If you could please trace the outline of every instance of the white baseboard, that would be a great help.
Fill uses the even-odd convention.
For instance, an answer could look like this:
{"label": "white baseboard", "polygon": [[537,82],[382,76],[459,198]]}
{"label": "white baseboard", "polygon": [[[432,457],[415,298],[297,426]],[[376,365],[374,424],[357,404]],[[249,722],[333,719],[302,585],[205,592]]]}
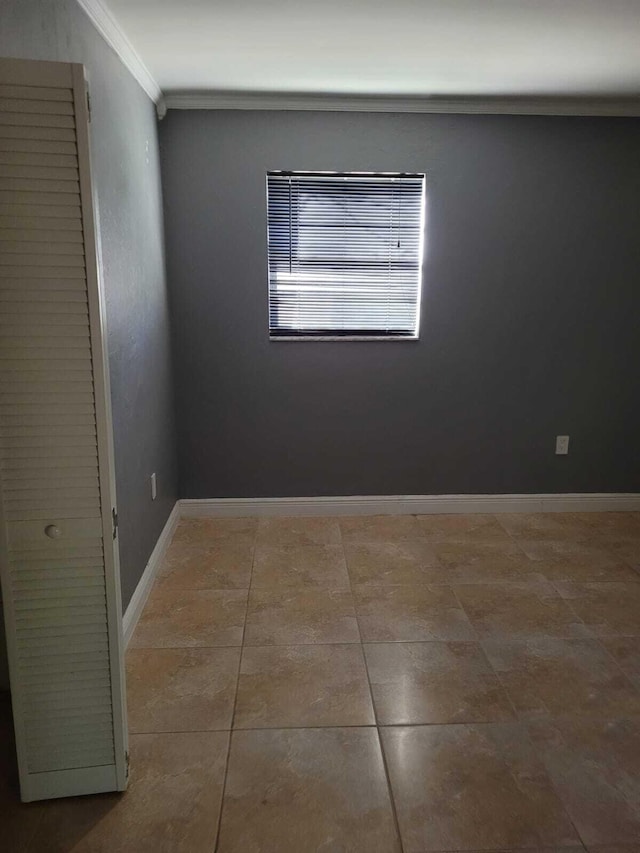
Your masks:
{"label": "white baseboard", "polygon": [[181,515],[180,503],[179,500],[174,506],[153,550],[143,573],[123,616],[123,627],[124,647],[128,646],[136,626],[147,600],[160,565],[161,565],[178,523]]}
{"label": "white baseboard", "polygon": [[179,501],[181,517],[304,516],[343,516],[389,514],[484,513],[543,512],[640,511],[640,493],[586,493],[582,494],[543,494],[392,496],[349,496],[327,497],[183,499]]}

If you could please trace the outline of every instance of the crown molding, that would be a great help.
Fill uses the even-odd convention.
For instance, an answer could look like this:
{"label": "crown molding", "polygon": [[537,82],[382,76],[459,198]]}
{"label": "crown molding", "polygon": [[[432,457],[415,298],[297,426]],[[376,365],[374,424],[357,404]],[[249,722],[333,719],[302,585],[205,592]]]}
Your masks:
{"label": "crown molding", "polygon": [[166,93],[164,99],[166,109],[261,110],[307,110],[330,111],[472,114],[548,115],[567,116],[640,116],[640,98],[532,97],[398,97],[355,95],[317,95],[212,91],[208,92],[182,92]]}
{"label": "crown molding", "polygon": [[158,84],[125,34],[114,16],[101,0],[77,0],[78,4],[88,16],[96,28],[109,45],[113,48],[123,63],[153,102],[157,104],[159,114],[164,114],[163,94]]}

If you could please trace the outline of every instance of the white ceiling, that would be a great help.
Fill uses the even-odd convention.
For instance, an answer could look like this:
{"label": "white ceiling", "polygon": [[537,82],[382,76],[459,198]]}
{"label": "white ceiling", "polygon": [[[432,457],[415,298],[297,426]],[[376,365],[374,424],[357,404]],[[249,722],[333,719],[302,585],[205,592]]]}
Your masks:
{"label": "white ceiling", "polygon": [[177,91],[216,91],[426,96],[640,96],[640,0],[103,0],[165,94]]}

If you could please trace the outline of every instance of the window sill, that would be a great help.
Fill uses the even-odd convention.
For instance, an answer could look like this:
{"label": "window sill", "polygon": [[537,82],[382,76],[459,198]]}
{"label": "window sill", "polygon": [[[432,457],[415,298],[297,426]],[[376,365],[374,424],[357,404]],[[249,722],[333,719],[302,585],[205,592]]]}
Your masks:
{"label": "window sill", "polygon": [[323,336],[313,336],[309,335],[295,336],[296,335],[288,336],[278,335],[269,337],[269,341],[280,342],[312,342],[327,341],[336,342],[347,341],[351,342],[356,341],[392,341],[415,342],[419,340],[419,336],[396,336],[392,335],[378,336],[333,336],[329,335]]}

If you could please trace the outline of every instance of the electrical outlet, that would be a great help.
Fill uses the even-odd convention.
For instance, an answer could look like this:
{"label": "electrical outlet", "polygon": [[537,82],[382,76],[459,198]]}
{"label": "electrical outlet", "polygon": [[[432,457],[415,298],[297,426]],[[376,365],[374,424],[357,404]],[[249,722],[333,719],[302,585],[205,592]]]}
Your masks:
{"label": "electrical outlet", "polygon": [[569,435],[556,435],[556,440],[555,455],[568,455],[569,449]]}
{"label": "electrical outlet", "polygon": [[151,496],[152,500],[155,500],[157,496],[157,485],[156,472],[152,473],[150,480],[151,482]]}

